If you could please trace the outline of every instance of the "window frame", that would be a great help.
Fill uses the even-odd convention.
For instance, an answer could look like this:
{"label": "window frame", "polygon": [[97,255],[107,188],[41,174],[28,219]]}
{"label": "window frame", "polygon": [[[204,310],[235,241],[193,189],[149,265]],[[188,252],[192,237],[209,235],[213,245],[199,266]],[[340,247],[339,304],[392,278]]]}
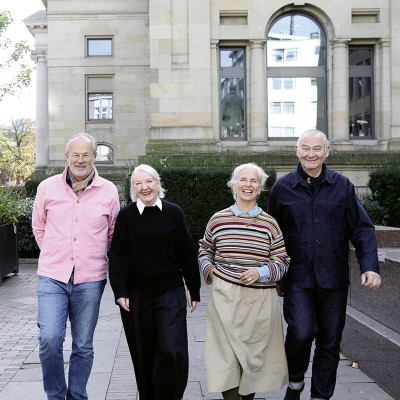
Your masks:
{"label": "window frame", "polygon": [[[374,92],[374,57],[375,53],[374,45],[370,44],[360,45],[355,44],[348,46],[348,55],[349,63],[348,67],[349,75],[349,105],[348,103],[349,111],[349,140],[372,140],[376,139],[375,124]],[[351,95],[350,97],[351,89],[351,81],[352,77],[353,79],[362,78],[360,79],[366,78],[370,79],[369,94],[370,101],[369,102],[369,108],[370,124],[371,136],[365,136],[360,135],[356,136],[352,136],[350,125],[351,127],[350,121],[351,117],[350,113],[351,109]],[[360,65],[350,65],[350,51],[353,49],[366,49],[370,50],[371,55],[370,60],[371,60],[369,65],[364,64]]]}
{"label": "window frame", "polygon": [[99,147],[105,147],[111,150],[112,159],[110,160],[97,160],[97,158],[96,156],[95,164],[99,164],[103,165],[108,164],[106,165],[114,164],[114,157],[115,155],[114,148],[106,143],[103,143],[101,142],[97,144],[97,150],[99,150]]}
{"label": "window frame", "polygon": [[[327,46],[326,33],[321,24],[315,17],[305,12],[293,11],[282,14],[274,19],[266,33],[266,45],[267,49],[266,56],[266,90],[267,104],[280,100],[271,99],[271,95],[274,90],[272,87],[272,80],[278,78],[283,79],[293,79],[293,89],[284,89],[282,84],[282,90],[290,90],[294,91],[301,90],[301,84],[298,85],[297,78],[309,78],[317,82],[317,79],[323,79],[323,93],[320,101],[322,102],[323,120],[318,114],[318,109],[315,122],[316,127],[328,135],[328,95],[327,60]],[[322,61],[322,65],[301,66],[301,65],[290,65],[292,63],[297,64],[298,58],[298,51],[295,59],[291,59],[286,65],[286,56],[288,51],[293,51],[293,48],[283,48],[283,60],[278,63],[285,62],[285,65],[270,65],[270,60],[275,57],[275,48],[271,48],[270,59],[269,61],[269,54],[268,45],[277,42],[270,35],[271,30],[278,21],[289,16],[300,16],[311,20],[319,29],[319,35],[314,37],[309,36],[312,39],[320,38],[319,46],[321,53]],[[267,136],[269,140],[289,140],[298,137],[301,132],[296,132],[294,138],[271,136],[269,128],[275,127],[275,122],[271,122],[269,117],[270,111],[268,107],[267,114]],[[277,49],[281,49],[278,45]]]}
{"label": "window frame", "polygon": [[[247,87],[246,76],[246,46],[244,45],[233,46],[225,45],[220,45],[218,48],[218,65],[219,71],[218,88],[219,110],[219,139],[222,141],[230,140],[231,141],[247,141],[247,95],[246,91]],[[232,136],[228,137],[223,135],[222,101],[221,85],[222,79],[230,80],[235,78],[236,82],[242,80],[243,82],[242,88],[243,92],[242,98],[243,104],[243,136]],[[230,67],[222,66],[221,61],[221,51],[242,51],[243,55],[242,67]]]}
{"label": "window frame", "polygon": [[[110,58],[114,57],[114,41],[112,36],[86,36],[85,39],[85,58]],[[111,43],[110,49],[111,53],[109,54],[98,54],[90,55],[89,52],[89,47],[90,49],[89,43],[93,41],[93,42],[98,41],[110,41]]]}

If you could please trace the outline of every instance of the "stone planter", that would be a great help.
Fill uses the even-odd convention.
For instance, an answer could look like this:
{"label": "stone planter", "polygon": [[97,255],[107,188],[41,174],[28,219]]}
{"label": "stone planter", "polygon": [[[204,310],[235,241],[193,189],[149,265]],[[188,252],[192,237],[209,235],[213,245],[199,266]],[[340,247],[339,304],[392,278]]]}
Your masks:
{"label": "stone planter", "polygon": [[19,271],[19,264],[18,251],[17,240],[16,227],[13,225],[0,225],[0,286],[4,277],[11,273],[17,274]]}

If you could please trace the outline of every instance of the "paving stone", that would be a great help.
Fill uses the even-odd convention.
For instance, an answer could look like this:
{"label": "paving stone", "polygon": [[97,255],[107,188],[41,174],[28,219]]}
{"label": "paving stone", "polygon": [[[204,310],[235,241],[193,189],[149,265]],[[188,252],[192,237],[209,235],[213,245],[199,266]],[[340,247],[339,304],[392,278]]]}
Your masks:
{"label": "paving stone", "polygon": [[[38,352],[38,329],[36,325],[36,293],[37,277],[35,264],[22,262],[19,275],[6,278],[3,282],[0,293],[0,400],[44,400],[45,396],[43,391],[40,362]],[[94,338],[95,359],[88,385],[89,400],[139,400],[135,376],[119,313],[109,284],[107,284],[102,300],[99,319]],[[189,380],[183,400],[219,400],[223,398],[220,393],[208,393],[204,375],[204,350],[207,304],[209,297],[209,287],[203,285],[201,291],[202,301],[193,313],[188,312],[189,367]],[[338,370],[336,391],[331,400],[394,400],[360,370],[349,366],[350,362],[342,354]],[[67,373],[72,341],[68,322],[63,354]],[[285,389],[273,392],[256,394],[256,400],[282,400]],[[306,376],[306,387],[300,400],[309,399],[310,378],[312,362]]]}

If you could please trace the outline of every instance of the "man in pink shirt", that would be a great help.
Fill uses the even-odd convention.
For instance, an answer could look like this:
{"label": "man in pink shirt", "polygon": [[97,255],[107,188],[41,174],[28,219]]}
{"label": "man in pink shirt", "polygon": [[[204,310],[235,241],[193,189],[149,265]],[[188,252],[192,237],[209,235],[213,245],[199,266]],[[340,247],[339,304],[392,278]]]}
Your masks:
{"label": "man in pink shirt", "polygon": [[[117,189],[114,184],[99,176],[94,164],[97,145],[95,139],[88,134],[80,133],[69,139],[66,148],[66,157],[68,165],[62,174],[53,176],[43,181],[38,187],[33,210],[32,221],[33,233],[40,249],[38,273],[38,302],[39,354],[42,366],[44,389],[49,400],[78,400],[88,399],[86,388],[93,362],[93,337],[98,318],[101,298],[106,283],[108,262],[107,253],[112,237],[116,217],[119,210],[119,198]],[[71,324],[72,350],[69,362],[68,385],[64,373],[63,345],[68,317]]]}

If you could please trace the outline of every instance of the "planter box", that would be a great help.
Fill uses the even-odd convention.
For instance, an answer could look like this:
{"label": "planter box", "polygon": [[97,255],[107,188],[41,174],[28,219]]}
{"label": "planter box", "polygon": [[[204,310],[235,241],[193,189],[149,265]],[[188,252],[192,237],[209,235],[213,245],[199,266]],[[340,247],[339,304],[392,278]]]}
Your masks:
{"label": "planter box", "polygon": [[16,227],[12,225],[0,225],[0,285],[1,285],[3,278],[7,275],[11,273],[17,274],[19,271],[19,264],[18,251],[17,240]]}

